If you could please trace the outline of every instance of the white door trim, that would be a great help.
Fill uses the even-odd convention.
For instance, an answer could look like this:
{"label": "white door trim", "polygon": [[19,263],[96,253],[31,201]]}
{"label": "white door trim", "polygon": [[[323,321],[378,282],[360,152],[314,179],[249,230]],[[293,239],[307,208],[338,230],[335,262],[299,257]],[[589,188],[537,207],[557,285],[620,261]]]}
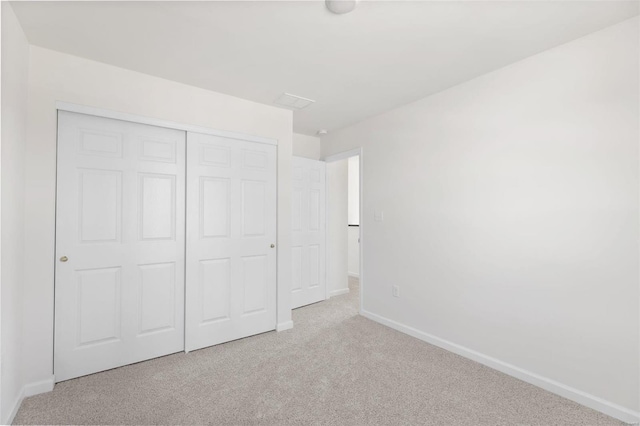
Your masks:
{"label": "white door trim", "polygon": [[[328,163],[343,160],[355,156],[359,156],[359,206],[359,227],[360,235],[359,258],[359,289],[360,293],[359,308],[359,312],[362,316],[365,311],[363,307],[365,282],[364,269],[364,243],[365,239],[364,213],[363,190],[364,184],[363,180],[364,162],[363,147],[353,149],[327,156],[320,159]],[[329,185],[327,185],[327,210],[329,207]],[[327,263],[326,267],[329,271],[329,258],[327,255]],[[329,227],[329,217],[327,211],[327,228]],[[331,294],[327,293],[327,298],[338,294]],[[326,246],[328,251],[328,243]],[[328,236],[328,232],[325,234]]]}
{"label": "white door trim", "polygon": [[[322,160],[328,163],[337,161],[349,158],[355,156],[361,156],[362,154],[362,147],[354,149],[346,151],[345,151],[328,156],[323,159]],[[360,163],[362,163],[362,160],[360,160]]]}
{"label": "white door trim", "polygon": [[56,109],[66,111],[101,117],[114,119],[155,126],[180,130],[190,132],[201,133],[228,138],[273,145],[278,145],[278,141],[274,139],[228,131],[219,130],[201,126],[184,124],[171,121],[105,109],[60,101],[56,101]]}

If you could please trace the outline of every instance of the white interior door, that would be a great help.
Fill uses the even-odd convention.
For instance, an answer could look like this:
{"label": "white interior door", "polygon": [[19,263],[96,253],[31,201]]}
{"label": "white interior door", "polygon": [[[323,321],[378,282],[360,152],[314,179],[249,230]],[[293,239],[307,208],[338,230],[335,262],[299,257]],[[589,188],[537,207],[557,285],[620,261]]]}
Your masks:
{"label": "white interior door", "polygon": [[188,351],[276,329],[276,146],[195,133],[187,133],[187,240],[186,347]]}
{"label": "white interior door", "polygon": [[185,132],[74,113],[60,111],[58,117],[58,145],[55,290],[55,378],[60,381],[184,350],[184,292]]}
{"label": "white interior door", "polygon": [[293,160],[292,229],[292,262],[293,266],[292,289],[292,308],[296,308],[326,299],[326,255],[325,251],[326,243],[326,210],[325,205],[326,201],[326,167],[324,162],[294,156]]}

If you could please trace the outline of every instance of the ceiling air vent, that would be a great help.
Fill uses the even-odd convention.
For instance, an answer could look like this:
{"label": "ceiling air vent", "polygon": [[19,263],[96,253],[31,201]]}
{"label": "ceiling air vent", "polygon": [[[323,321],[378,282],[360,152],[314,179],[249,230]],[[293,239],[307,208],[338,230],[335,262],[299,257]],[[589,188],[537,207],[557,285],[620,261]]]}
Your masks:
{"label": "ceiling air vent", "polygon": [[277,105],[290,109],[295,110],[299,110],[304,108],[316,102],[310,99],[305,98],[287,93],[283,93],[273,102]]}

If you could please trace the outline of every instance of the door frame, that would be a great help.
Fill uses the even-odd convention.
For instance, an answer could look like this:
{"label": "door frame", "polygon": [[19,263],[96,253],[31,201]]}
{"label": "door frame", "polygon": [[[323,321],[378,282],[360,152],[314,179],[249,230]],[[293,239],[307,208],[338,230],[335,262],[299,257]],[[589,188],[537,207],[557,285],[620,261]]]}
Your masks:
{"label": "door frame", "polygon": [[[207,134],[232,139],[278,146],[278,140],[265,137],[235,132],[220,130],[201,126],[185,124],[177,122],[107,109],[61,101],[55,101],[56,119],[56,133],[58,126],[58,111],[70,112],[152,126],[184,131],[186,136],[188,132]],[[292,327],[278,328],[278,303],[280,292],[284,290],[280,286],[279,256],[280,246],[276,243],[276,319],[275,330],[281,331]],[[54,248],[54,267],[53,274],[54,278],[53,319],[52,341],[55,339],[55,295],[56,281],[55,277],[57,264],[55,256],[57,252]],[[57,172],[58,164],[57,157],[58,143],[56,134],[56,168],[55,172],[56,180],[55,184],[56,192],[55,200],[57,206]],[[279,178],[277,171],[278,159],[276,154],[276,197]],[[276,241],[278,228],[277,224],[279,207],[276,199]],[[54,225],[54,247],[57,243],[57,226]],[[55,342],[52,348],[53,352],[52,357],[53,365],[55,361]],[[55,383],[55,370],[53,370],[53,383]],[[56,223],[56,215],[54,211],[54,224]],[[186,296],[185,298],[185,310],[186,308]],[[185,149],[187,143],[185,139]]]}
{"label": "door frame", "polygon": [[[360,147],[326,156],[320,160],[329,163],[347,159],[351,157],[358,156],[359,160],[359,235],[360,239],[359,252],[359,289],[360,293],[359,300],[359,312],[362,316],[364,310],[363,306],[364,298],[365,281],[364,276],[364,234],[363,193],[363,177],[364,163],[363,146]],[[329,209],[329,185],[327,185],[326,196],[327,201],[326,206],[327,210],[326,217],[326,225],[328,230],[329,224],[329,217],[328,213]],[[326,269],[329,270],[329,257],[327,252],[326,259]],[[329,299],[328,284],[326,298]],[[325,179],[328,183],[328,172]],[[326,248],[328,253],[328,240],[327,241]],[[328,239],[328,231],[326,234]]]}

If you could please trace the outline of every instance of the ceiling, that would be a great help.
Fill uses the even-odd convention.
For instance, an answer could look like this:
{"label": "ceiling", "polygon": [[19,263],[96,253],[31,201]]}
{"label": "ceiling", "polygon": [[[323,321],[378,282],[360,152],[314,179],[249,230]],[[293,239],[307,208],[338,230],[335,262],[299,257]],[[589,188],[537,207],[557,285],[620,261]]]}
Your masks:
{"label": "ceiling", "polygon": [[316,100],[315,104],[294,113],[294,132],[314,135],[318,129],[334,130],[421,98],[524,58],[639,14],[638,1],[431,1],[415,2],[362,0],[351,14],[335,15],[326,10],[322,1],[128,2],[11,2],[29,40],[32,44],[270,105],[281,93],[286,92]]}

